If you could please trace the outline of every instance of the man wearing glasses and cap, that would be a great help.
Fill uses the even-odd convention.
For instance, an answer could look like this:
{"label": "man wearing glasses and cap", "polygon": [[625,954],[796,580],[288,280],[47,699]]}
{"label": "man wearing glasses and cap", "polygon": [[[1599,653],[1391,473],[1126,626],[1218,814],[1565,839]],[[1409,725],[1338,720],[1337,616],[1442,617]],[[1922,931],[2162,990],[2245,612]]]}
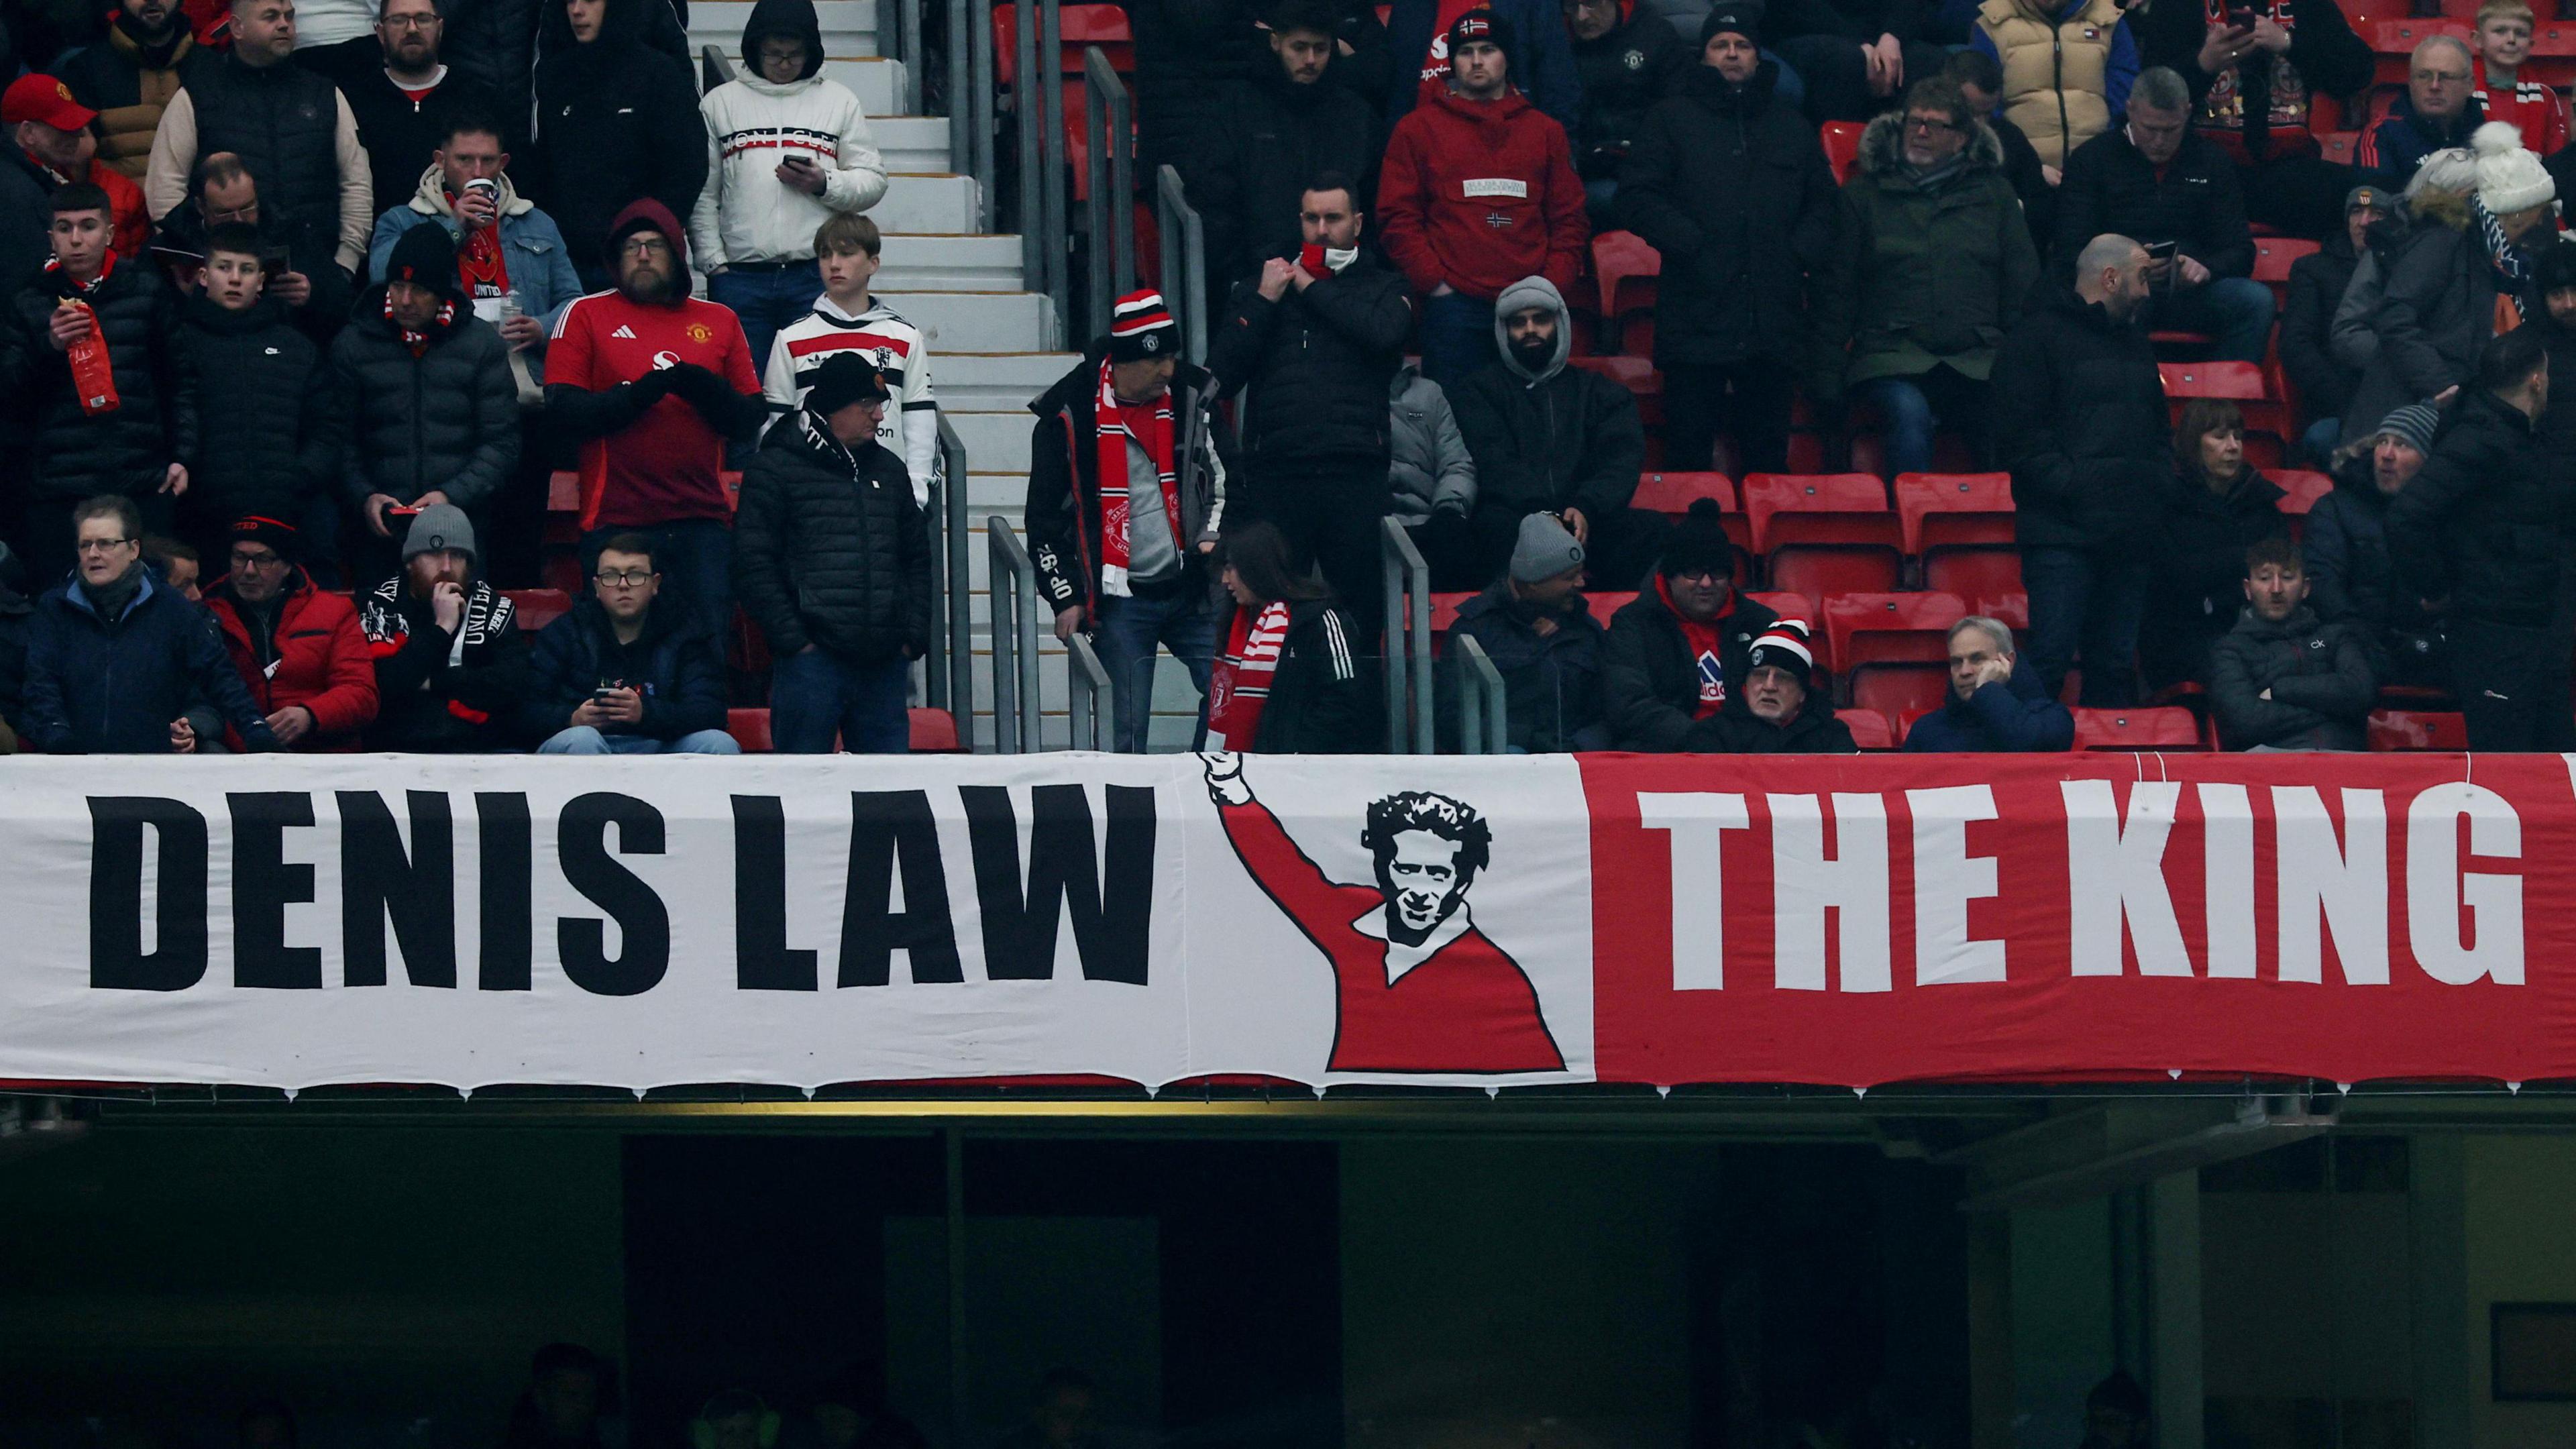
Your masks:
{"label": "man wearing glasses and cap", "polygon": [[349,597],[317,588],[300,563],[300,531],[282,520],[255,514],[238,518],[229,526],[228,572],[205,590],[204,604],[213,615],[238,675],[281,746],[296,751],[354,751],[360,747],[359,732],[376,718],[379,697],[374,665]]}

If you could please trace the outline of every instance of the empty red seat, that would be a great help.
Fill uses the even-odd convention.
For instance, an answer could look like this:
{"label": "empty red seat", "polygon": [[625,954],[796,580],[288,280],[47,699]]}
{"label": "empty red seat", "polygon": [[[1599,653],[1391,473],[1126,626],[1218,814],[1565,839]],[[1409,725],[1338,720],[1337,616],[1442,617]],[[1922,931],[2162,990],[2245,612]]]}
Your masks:
{"label": "empty red seat", "polygon": [[2262,401],[2268,396],[2261,370],[2256,364],[2234,361],[2170,363],[2158,364],[2168,399],[2209,398],[2242,401]]}
{"label": "empty red seat", "polygon": [[534,634],[570,611],[572,600],[564,590],[546,588],[502,591],[515,605],[518,616],[518,627],[523,633]]}
{"label": "empty red seat", "polygon": [[1916,716],[1942,707],[1949,687],[1947,667],[1916,663],[1912,665],[1875,666],[1858,671],[1850,679],[1853,707],[1899,717]]}
{"label": "empty red seat", "polygon": [[1841,594],[1824,600],[1825,628],[1837,670],[1852,672],[1879,665],[1928,663],[1947,666],[1946,634],[1950,627],[1969,611],[1963,599],[1946,593],[1904,593]]}
{"label": "empty red seat", "polygon": [[2300,258],[2317,253],[2322,248],[2318,242],[2288,237],[2263,237],[2255,240],[2256,255],[2251,279],[2278,287],[2287,282],[2292,265]]}
{"label": "empty red seat", "polygon": [[2333,491],[2334,484],[2330,475],[2306,470],[2278,470],[2267,473],[2269,479],[2284,490],[2285,496],[2278,506],[2282,513],[2294,516],[2303,516],[2310,512],[2315,503]]}
{"label": "empty red seat", "polygon": [[1921,558],[1933,550],[1956,547],[2010,547],[2014,544],[2013,503],[2009,473],[1964,474],[1908,473],[1896,476],[1894,490],[1904,552]]}
{"label": "empty red seat", "polygon": [[1859,749],[1866,751],[1886,751],[1896,749],[1898,742],[1893,721],[1888,714],[1874,709],[1850,708],[1836,711],[1836,716],[1847,728]]}
{"label": "empty red seat", "polygon": [[1820,137],[1834,180],[1838,186],[1845,183],[1858,157],[1863,125],[1855,122],[1834,121],[1825,123],[1820,129]]}
{"label": "empty red seat", "polygon": [[1980,593],[1972,596],[1971,612],[1997,620],[2018,631],[2026,631],[2029,627],[2028,601],[2026,593],[2017,588],[2012,591],[1992,594]]}
{"label": "empty red seat", "polygon": [[1637,356],[1603,356],[1599,357],[1571,357],[1568,365],[1597,373],[1625,387],[1637,400],[1642,421],[1650,428],[1658,428],[1662,420],[1661,399],[1662,379],[1649,358]]}
{"label": "empty red seat", "polygon": [[1652,310],[1656,297],[1656,282],[1660,272],[1660,254],[1632,231],[1611,231],[1594,236],[1591,246],[1593,268],[1599,285],[1600,314],[1605,321]]}
{"label": "empty red seat", "polygon": [[908,748],[913,753],[966,753],[954,716],[948,710],[923,707],[913,707],[908,710]]}
{"label": "empty red seat", "polygon": [[2076,749],[2088,751],[2125,751],[2158,750],[2194,752],[2207,750],[2196,719],[2189,710],[2180,708],[2148,708],[2108,710],[2076,708],[2074,712]]}
{"label": "empty red seat", "polygon": [[1664,514],[1677,518],[1686,513],[1693,502],[1703,498],[1714,499],[1724,513],[1739,514],[1735,487],[1727,475],[1717,472],[1653,471],[1641,474],[1630,507]]}
{"label": "empty red seat", "polygon": [[2367,721],[2368,747],[2374,751],[2421,751],[2466,752],[2469,747],[2464,714],[2444,712],[2382,709],[2372,712]]}
{"label": "empty red seat", "polygon": [[1864,474],[1754,474],[1743,480],[1742,491],[1755,552],[1764,557],[1770,588],[1804,596],[1811,619],[1821,612],[1823,600],[1837,594],[1894,592],[1899,582],[1902,534],[1896,513],[1887,506],[1885,488],[1878,478]]}
{"label": "empty red seat", "polygon": [[767,753],[775,750],[770,725],[770,710],[766,708],[733,708],[728,710],[727,731],[745,753]]}

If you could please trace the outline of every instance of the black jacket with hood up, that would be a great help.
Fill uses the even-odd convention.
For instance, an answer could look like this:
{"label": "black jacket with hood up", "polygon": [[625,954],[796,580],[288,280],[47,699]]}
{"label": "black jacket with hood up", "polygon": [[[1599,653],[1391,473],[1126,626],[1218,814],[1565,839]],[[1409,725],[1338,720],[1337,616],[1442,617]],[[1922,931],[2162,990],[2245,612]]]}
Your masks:
{"label": "black jacket with hood up", "polygon": [[545,5],[541,33],[546,52],[535,73],[534,164],[518,177],[523,190],[555,219],[579,266],[598,267],[613,219],[631,202],[650,196],[677,218],[687,218],[707,180],[707,138],[690,69],[643,39],[643,17],[662,0],[607,0],[602,31],[590,44],[574,43],[564,4]]}

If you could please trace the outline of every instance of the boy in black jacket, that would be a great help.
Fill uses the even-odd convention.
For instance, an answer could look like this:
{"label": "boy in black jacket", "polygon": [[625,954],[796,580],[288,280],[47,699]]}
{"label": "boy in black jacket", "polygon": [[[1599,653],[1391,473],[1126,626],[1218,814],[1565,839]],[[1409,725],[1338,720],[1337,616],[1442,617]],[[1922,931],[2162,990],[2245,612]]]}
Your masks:
{"label": "boy in black jacket", "polygon": [[540,632],[536,640],[526,720],[539,754],[739,753],[738,743],[726,732],[724,656],[710,629],[679,600],[656,602],[661,579],[649,537],[626,532],[606,540],[595,564],[592,595]]}
{"label": "boy in black jacket", "polygon": [[[225,224],[210,232],[201,294],[183,302],[179,355],[182,376],[195,390],[202,421],[182,512],[186,533],[203,557],[221,559],[229,549],[231,520],[254,514],[280,519],[337,521],[328,491],[336,476],[344,431],[321,380],[321,354],[306,334],[288,321],[283,307],[265,296],[260,237],[249,225]],[[319,558],[336,558],[336,527],[315,546]],[[325,507],[307,509],[318,498]]]}
{"label": "boy in black jacket", "polygon": [[530,682],[527,640],[518,629],[513,602],[476,574],[476,541],[465,512],[450,503],[424,507],[412,521],[403,546],[403,571],[379,585],[361,603],[360,624],[375,662],[380,698],[379,716],[368,732],[369,749],[394,751],[464,753],[505,749]]}

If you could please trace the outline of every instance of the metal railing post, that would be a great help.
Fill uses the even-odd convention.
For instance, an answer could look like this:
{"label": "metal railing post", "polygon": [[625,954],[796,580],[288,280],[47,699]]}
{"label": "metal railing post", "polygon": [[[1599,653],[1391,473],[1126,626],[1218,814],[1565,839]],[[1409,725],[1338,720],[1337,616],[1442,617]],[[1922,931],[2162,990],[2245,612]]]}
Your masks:
{"label": "metal railing post", "polygon": [[948,710],[954,715],[972,711],[958,711],[952,704],[948,619],[953,603],[946,549],[947,515],[945,500],[948,483],[943,475],[931,479],[929,505],[921,521],[928,549],[934,616],[922,659],[925,701],[931,708]]}
{"label": "metal railing post", "polygon": [[1089,639],[1078,632],[1068,641],[1069,691],[1069,749],[1103,751],[1103,716],[1112,697],[1109,678]]}
{"label": "metal railing post", "polygon": [[[1420,602],[1426,638],[1428,621],[1428,569],[1400,522],[1390,517],[1382,520],[1381,567],[1385,628],[1383,644],[1389,753],[1407,753],[1408,653],[1402,621],[1407,617],[1405,605],[1408,594]],[[1423,694],[1428,697],[1428,664],[1423,661]],[[1416,753],[1430,753],[1427,737]]]}
{"label": "metal railing post", "polygon": [[998,198],[998,174],[995,150],[997,141],[999,88],[991,15],[979,6],[951,3],[952,14],[963,10],[973,23],[965,24],[965,48],[972,57],[967,92],[963,101],[952,101],[952,106],[964,105],[970,112],[969,132],[972,172],[977,181],[980,230],[993,231]]}
{"label": "metal railing post", "polygon": [[[923,35],[922,0],[892,0],[896,44],[893,52],[904,67],[905,83],[902,99],[905,115],[923,114],[924,75],[928,57]],[[880,33],[878,49],[880,54],[888,53]],[[887,0],[880,0],[880,15],[888,13],[883,7]]]}
{"label": "metal railing post", "polygon": [[718,46],[710,44],[702,47],[700,51],[702,90],[709,91],[736,78],[734,68]]}
{"label": "metal railing post", "polygon": [[988,515],[988,626],[992,644],[995,735],[997,751],[1008,753],[1033,753],[1039,748],[1039,650],[1037,580],[1033,563],[1007,519]]}
{"label": "metal railing post", "polygon": [[1088,332],[1095,335],[1106,329],[1113,300],[1134,290],[1136,283],[1133,175],[1134,132],[1130,94],[1102,49],[1091,45],[1084,52],[1085,123],[1088,152],[1086,204]]}
{"label": "metal railing post", "polygon": [[969,492],[971,485],[967,451],[945,415],[939,421],[941,471],[942,539],[949,585],[942,624],[946,632],[948,688],[962,736],[971,746],[971,719],[974,701],[972,666],[971,625]]}
{"label": "metal railing post", "polygon": [[1067,196],[1060,0],[1038,0],[1042,64],[1039,78],[1043,102],[1041,213],[1044,221],[1045,291],[1053,300],[1059,329],[1067,326],[1070,300]]}
{"label": "metal railing post", "polygon": [[1457,674],[1462,724],[1460,746],[1462,753],[1499,755],[1508,752],[1505,685],[1498,669],[1480,643],[1471,635],[1452,633],[1448,647],[1459,651],[1460,665]]}
{"label": "metal railing post", "polygon": [[1013,0],[1015,78],[1012,90],[1018,161],[1016,224],[1022,236],[1024,284],[1041,291],[1045,289],[1045,229],[1042,178],[1046,177],[1041,130],[1049,118],[1042,100],[1044,88],[1038,77],[1037,9],[1035,0]]}
{"label": "metal railing post", "polygon": [[1207,329],[1207,292],[1204,229],[1201,217],[1187,199],[1185,185],[1172,165],[1160,166],[1156,178],[1158,226],[1161,252],[1161,287],[1168,307],[1175,308],[1182,327],[1185,359],[1195,365],[1205,365]]}

